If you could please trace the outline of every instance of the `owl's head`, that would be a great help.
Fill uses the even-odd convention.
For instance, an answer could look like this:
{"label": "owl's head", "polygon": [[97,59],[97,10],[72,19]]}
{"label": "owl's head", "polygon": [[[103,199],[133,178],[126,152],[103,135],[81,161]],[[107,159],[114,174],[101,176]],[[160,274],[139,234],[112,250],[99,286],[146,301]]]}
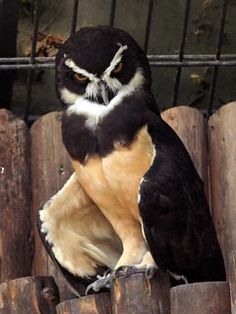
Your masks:
{"label": "owl's head", "polygon": [[97,104],[108,105],[111,99],[115,97],[121,90],[133,90],[137,88],[150,88],[151,82],[151,75],[148,61],[143,51],[132,37],[127,33],[119,29],[102,26],[97,27],[86,27],[81,29],[67,40],[61,47],[56,58],[56,87],[57,93],[62,103],[66,105],[70,105],[74,104],[77,98],[81,97]]}

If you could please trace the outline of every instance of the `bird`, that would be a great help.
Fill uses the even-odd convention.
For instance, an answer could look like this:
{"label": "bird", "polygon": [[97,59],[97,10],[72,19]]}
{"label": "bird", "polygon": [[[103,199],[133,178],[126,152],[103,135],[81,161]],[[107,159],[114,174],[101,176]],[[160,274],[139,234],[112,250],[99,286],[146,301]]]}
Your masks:
{"label": "bird", "polygon": [[78,295],[85,294],[90,289],[97,291],[109,286],[108,282],[118,274],[143,271],[147,274],[151,274],[158,269],[171,275],[176,279],[181,278],[186,282],[224,281],[226,277],[224,261],[204,190],[204,185],[182,141],[168,124],[162,120],[159,109],[151,90],[152,79],[150,67],[145,53],[132,36],[123,30],[107,26],[90,26],[82,28],[66,40],[57,53],[55,65],[56,92],[65,109],[62,115],[61,127],[63,143],[70,157],[74,171],[63,187],[40,208],[37,220],[39,232],[46,249],[61,271],[74,292]]}

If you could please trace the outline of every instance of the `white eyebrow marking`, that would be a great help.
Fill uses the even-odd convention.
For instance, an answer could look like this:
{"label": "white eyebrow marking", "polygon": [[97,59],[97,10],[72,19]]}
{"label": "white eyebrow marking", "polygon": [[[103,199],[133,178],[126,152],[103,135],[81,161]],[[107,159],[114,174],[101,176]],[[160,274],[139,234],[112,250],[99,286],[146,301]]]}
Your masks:
{"label": "white eyebrow marking", "polygon": [[68,59],[65,60],[65,64],[68,68],[72,69],[73,72],[84,75],[84,76],[88,77],[89,80],[92,81],[98,82],[99,80],[95,74],[91,73],[90,73],[84,69],[79,67],[80,66],[77,66],[73,60],[68,58]]}
{"label": "white eyebrow marking", "polygon": [[110,63],[109,67],[104,71],[102,76],[104,77],[109,76],[112,71],[115,67],[121,60],[123,56],[123,52],[128,49],[128,46],[126,45],[123,46],[119,43],[117,43],[120,47],[114,56],[111,62]]}

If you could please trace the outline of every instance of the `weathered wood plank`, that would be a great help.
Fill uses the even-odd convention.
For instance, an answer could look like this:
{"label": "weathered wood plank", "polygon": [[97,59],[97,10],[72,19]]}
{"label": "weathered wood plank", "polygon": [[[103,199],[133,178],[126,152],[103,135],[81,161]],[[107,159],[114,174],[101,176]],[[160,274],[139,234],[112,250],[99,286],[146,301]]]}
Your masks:
{"label": "weathered wood plank", "polygon": [[59,301],[59,296],[58,289],[52,277],[24,277],[2,283],[0,286],[0,314],[56,314],[56,305]]}
{"label": "weathered wood plank", "polygon": [[170,300],[171,314],[210,314],[231,314],[230,306],[230,302],[229,287],[228,283],[224,282],[207,282],[203,283],[197,283],[193,284],[181,285],[170,289]]}
{"label": "weathered wood plank", "polygon": [[[34,123],[31,130],[31,143],[32,141],[31,156],[32,190],[33,202],[33,209],[34,215],[46,201],[62,187],[64,183],[72,172],[70,161],[62,143],[61,134],[61,113],[57,112],[53,112],[46,115]],[[44,249],[38,234],[37,228],[35,228],[35,243],[34,266],[34,275],[53,275],[60,290],[61,300],[70,299],[74,296],[68,288],[65,282],[47,253]]]}
{"label": "weathered wood plank", "polygon": [[231,310],[232,314],[236,314],[236,250],[235,250],[231,252],[228,257],[228,278],[230,289],[231,306]]}
{"label": "weathered wood plank", "polygon": [[204,181],[206,194],[208,194],[208,173],[207,142],[206,125],[206,121],[204,116],[199,110],[195,109],[185,106],[179,106],[167,110],[162,113],[162,118],[171,126],[181,139],[188,151],[199,174],[203,181]]}
{"label": "weathered wood plank", "polygon": [[111,289],[112,311],[113,314],[155,314],[170,314],[169,303],[169,281],[168,276],[158,271],[151,280],[146,279],[144,274],[138,274],[132,275],[128,277],[118,277],[114,282]]}
{"label": "weathered wood plank", "polygon": [[213,216],[218,236],[224,255],[226,266],[228,269],[228,256],[231,251],[236,249],[236,199],[236,149],[236,102],[233,102],[224,106],[213,115],[210,117],[208,130],[209,136],[210,170],[211,182],[211,195],[213,211]]}
{"label": "weathered wood plank", "polygon": [[30,194],[29,151],[28,130],[25,123],[3,108],[0,112],[0,201],[0,210],[1,214],[0,225],[0,282],[22,276],[30,275],[31,271],[32,253],[30,238]]}
{"label": "weathered wood plank", "polygon": [[95,294],[84,297],[78,299],[74,299],[58,304],[56,310],[57,308],[57,314],[70,314],[74,313],[85,314],[111,314],[111,307],[110,294],[108,293],[98,293],[100,294]]}

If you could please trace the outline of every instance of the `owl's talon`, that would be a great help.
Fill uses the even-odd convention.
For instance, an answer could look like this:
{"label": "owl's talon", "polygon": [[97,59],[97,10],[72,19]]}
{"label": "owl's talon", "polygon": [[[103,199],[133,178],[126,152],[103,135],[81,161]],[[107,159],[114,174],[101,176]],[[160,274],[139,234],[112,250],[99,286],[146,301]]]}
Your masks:
{"label": "owl's talon", "polygon": [[188,280],[187,279],[184,275],[180,275],[175,273],[168,270],[167,273],[173,278],[178,281],[182,280],[182,282],[183,280],[185,284],[188,284]]}
{"label": "owl's talon", "polygon": [[151,267],[147,267],[145,270],[145,276],[147,280],[150,280],[154,275],[158,269],[158,267],[154,266],[149,266]]}
{"label": "owl's talon", "polygon": [[85,295],[88,295],[89,291],[92,290],[96,292],[100,291],[101,289],[105,288],[110,289],[111,273],[105,272],[103,276],[98,276],[98,279],[93,282],[87,286],[85,293]]}
{"label": "owl's talon", "polygon": [[143,268],[138,268],[135,266],[122,266],[120,267],[114,271],[114,278],[120,277],[123,276],[121,277],[126,277],[136,274],[140,273],[144,273],[145,271],[145,269]]}

